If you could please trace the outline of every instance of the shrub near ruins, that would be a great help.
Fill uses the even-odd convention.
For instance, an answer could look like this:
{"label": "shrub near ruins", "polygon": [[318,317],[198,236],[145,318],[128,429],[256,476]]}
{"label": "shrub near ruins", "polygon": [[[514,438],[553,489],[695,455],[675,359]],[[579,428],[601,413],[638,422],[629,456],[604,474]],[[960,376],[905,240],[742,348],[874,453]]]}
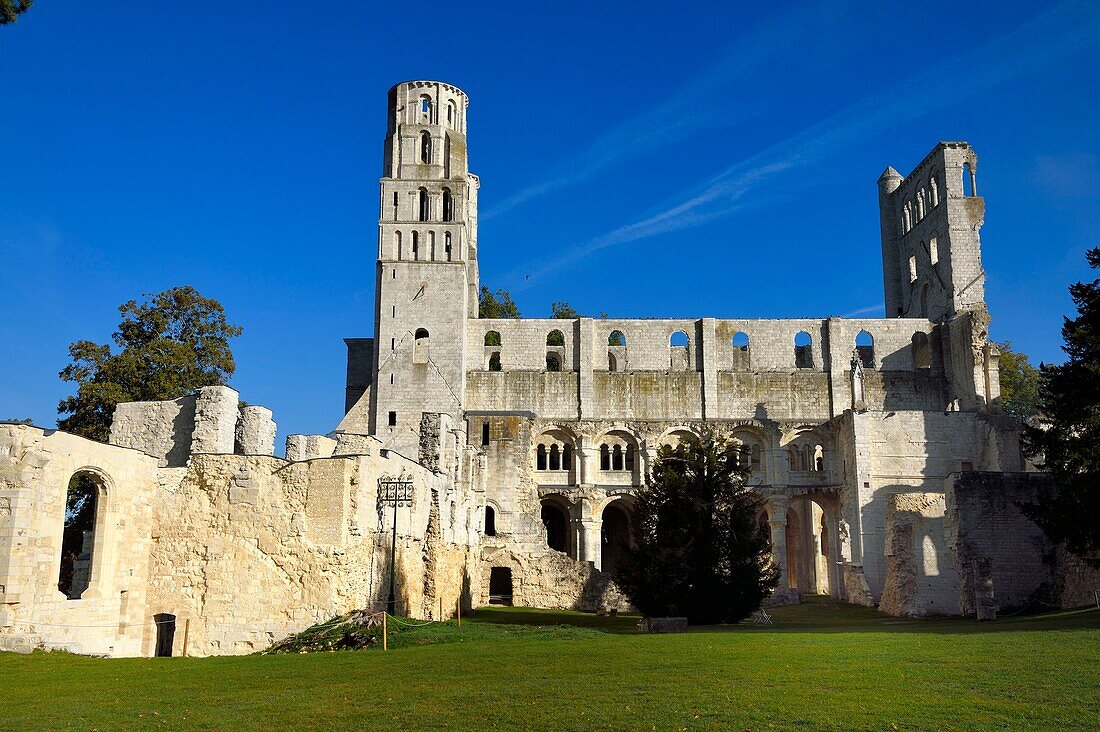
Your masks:
{"label": "shrub near ruins", "polygon": [[704,433],[703,438],[687,437],[675,447],[664,446],[660,449],[649,484],[637,495],[634,532],[635,546],[629,549],[617,581],[642,613],[649,616],[686,616],[691,624],[733,623],[743,619],[757,609],[777,585],[780,573],[771,560],[769,530],[756,519],[764,507],[762,498],[745,484],[747,470],[741,467],[739,443]]}

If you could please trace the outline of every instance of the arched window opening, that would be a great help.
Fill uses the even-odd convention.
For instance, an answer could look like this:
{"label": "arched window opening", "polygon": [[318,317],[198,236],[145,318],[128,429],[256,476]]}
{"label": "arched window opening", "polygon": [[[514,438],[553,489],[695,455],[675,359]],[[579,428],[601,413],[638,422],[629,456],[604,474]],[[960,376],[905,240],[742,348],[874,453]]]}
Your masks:
{"label": "arched window opening", "polygon": [[565,340],[562,331],[558,330],[553,330],[546,336],[546,346],[565,346]]}
{"label": "arched window opening", "polygon": [[937,264],[939,259],[938,250],[938,241],[937,236],[932,236],[929,241],[929,253],[930,261],[933,266]]}
{"label": "arched window opening", "polygon": [[908,232],[911,228],[912,221],[911,220],[911,206],[910,202],[906,202],[903,208],[903,234]]}
{"label": "arched window opening", "polygon": [[600,470],[605,471],[611,470],[611,465],[610,448],[606,443],[600,446]]}
{"label": "arched window opening", "polygon": [[794,338],[795,364],[796,368],[803,369],[809,369],[814,368],[814,364],[812,348],[812,340],[809,334],[804,331],[800,331]]}
{"label": "arched window opening", "polygon": [[427,95],[422,95],[420,98],[420,111],[423,116],[426,116],[430,121],[431,107],[431,98]]}
{"label": "arched window opening", "polygon": [[917,199],[917,220],[920,221],[925,217],[925,192],[923,188],[918,192]]}
{"label": "arched window opening", "polygon": [[635,449],[632,444],[628,444],[625,451],[625,462],[624,469],[627,471],[633,471],[635,466]]}
{"label": "arched window opening", "polygon": [[801,462],[799,450],[796,446],[792,446],[788,448],[789,470],[795,472],[799,471]]}
{"label": "arched window opening", "polygon": [[429,245],[429,251],[430,261],[436,261],[436,235],[434,231],[428,231]]}
{"label": "arched window opening", "polygon": [[482,423],[482,446],[490,446],[491,428],[490,422],[487,421]]}
{"label": "arched window opening", "polygon": [[962,179],[963,195],[966,197],[976,196],[976,177],[973,168],[969,162],[963,163],[963,181]]}
{"label": "arched window opening", "polygon": [[564,511],[555,504],[545,502],[542,504],[541,519],[545,528],[547,545],[550,549],[568,554],[568,519]]}
{"label": "arched window opening", "polygon": [[448,188],[444,188],[442,192],[442,219],[446,222],[454,221],[454,203],[452,194]]}
{"label": "arched window opening", "polygon": [[402,235],[400,231],[394,231],[394,241],[395,257],[398,261],[402,259]]}
{"label": "arched window opening", "polygon": [[744,370],[749,368],[749,338],[747,334],[739,331],[735,333],[731,340],[733,357],[732,368],[735,370]]}
{"label": "arched window opening", "polygon": [[939,205],[938,180],[933,176],[930,180],[930,184],[931,206],[934,208]]}
{"label": "arched window opening", "polygon": [[608,346],[613,347],[620,347],[626,345],[626,337],[620,330],[615,330],[610,333],[608,340]]}
{"label": "arched window opening", "polygon": [[502,371],[500,353],[498,352],[493,352],[489,358],[488,369],[491,372],[498,372]]}
{"label": "arched window opening", "polygon": [[412,257],[414,261],[419,261],[419,237],[418,232],[412,232]]}
{"label": "arched window opening", "polygon": [[67,488],[64,509],[61,555],[57,588],[70,600],[77,600],[89,586],[93,567],[95,539],[101,494],[101,486],[97,478],[88,472],[78,472],[71,477]]}
{"label": "arched window opening", "polygon": [[497,530],[496,531],[495,511],[492,507],[487,505],[485,508],[485,525],[484,532],[486,536],[496,536]]}
{"label": "arched window opening", "polygon": [[486,346],[493,346],[498,347],[502,345],[501,337],[499,332],[491,330],[485,333],[484,344]]}
{"label": "arched window opening", "polygon": [[813,459],[812,468],[814,471],[821,472],[824,470],[824,460],[823,445],[815,445],[813,448]]}
{"label": "arched window opening", "polygon": [[612,450],[612,470],[619,471],[624,470],[623,457],[622,445],[615,444]]}
{"label": "arched window opening", "polygon": [[392,197],[392,217],[395,222],[398,218],[398,192],[394,190]]}
{"label": "arched window opening", "polygon": [[429,334],[426,329],[420,328],[415,331],[413,354],[413,364],[424,364],[428,363],[430,357],[429,348]]}
{"label": "arched window opening", "polygon": [[910,283],[916,282],[918,278],[916,255],[910,255],[908,262],[908,266]]}
{"label": "arched window opening", "polygon": [[601,571],[614,575],[619,567],[629,546],[630,538],[630,525],[629,518],[625,510],[619,506],[618,501],[605,508],[602,515],[601,538]]}
{"label": "arched window opening", "polygon": [[546,371],[558,373],[562,371],[562,363],[560,354],[549,350],[546,354]]}
{"label": "arched window opening", "polygon": [[561,468],[564,472],[572,469],[573,457],[573,451],[571,446],[567,444],[562,448],[562,464]]}
{"label": "arched window opening", "polygon": [[865,330],[861,330],[855,339],[855,349],[863,367],[868,369],[875,368],[874,343],[872,335]]}
{"label": "arched window opening", "polygon": [[444,236],[446,261],[452,261],[452,253],[451,232],[445,232]]}
{"label": "arched window opening", "polygon": [[616,372],[618,369],[617,359],[613,353],[608,353],[608,372]]}
{"label": "arched window opening", "polygon": [[545,444],[538,444],[536,452],[536,470],[543,471],[547,470],[547,449]]}
{"label": "arched window opening", "polygon": [[446,115],[447,124],[450,128],[455,129],[456,115],[454,102],[449,100],[447,104]]}
{"label": "arched window opening", "polygon": [[670,370],[677,371],[689,370],[690,365],[689,339],[687,333],[681,330],[673,333],[670,337],[669,343],[670,351]]}
{"label": "arched window opening", "polygon": [[425,187],[420,187],[418,197],[418,211],[419,221],[428,221],[430,216],[430,198],[428,192]]}
{"label": "arched window opening", "polygon": [[930,317],[929,306],[930,288],[928,284],[925,284],[921,292],[920,301],[920,313],[921,317],[928,318]]}
{"label": "arched window opening", "polygon": [[432,141],[430,133],[427,131],[422,131],[420,138],[420,153],[421,163],[426,164],[430,164],[432,161]]}
{"label": "arched window opening", "polygon": [[552,471],[561,470],[561,455],[560,450],[557,444],[553,444],[550,448],[548,469]]}
{"label": "arched window opening", "polygon": [[912,337],[911,343],[913,363],[914,368],[918,370],[931,368],[931,355],[928,337],[924,332],[917,332]]}

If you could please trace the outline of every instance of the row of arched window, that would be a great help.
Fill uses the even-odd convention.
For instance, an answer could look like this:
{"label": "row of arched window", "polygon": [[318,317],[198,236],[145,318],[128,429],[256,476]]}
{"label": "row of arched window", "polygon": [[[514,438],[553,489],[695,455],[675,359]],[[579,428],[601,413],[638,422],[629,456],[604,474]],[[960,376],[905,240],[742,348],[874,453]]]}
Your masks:
{"label": "row of arched window", "polygon": [[[420,97],[418,106],[419,110],[418,122],[422,124],[435,124],[437,121],[433,113],[433,102],[431,97],[425,94]],[[458,129],[458,109],[454,99],[448,99],[445,106],[445,122],[446,126],[452,129]]]}
{"label": "row of arched window", "polygon": [[401,231],[394,231],[394,258],[400,261],[404,260],[419,261],[453,261],[454,255],[451,232],[444,232],[442,252],[437,251],[436,233],[432,231],[427,232],[427,239],[426,250],[422,245],[422,238],[419,232],[415,231],[411,232],[407,250],[404,236]]}
{"label": "row of arched window", "polygon": [[904,204],[902,212],[902,233],[906,234],[934,208],[939,205],[940,197],[939,187],[935,173],[931,173],[927,187],[919,184],[914,198]]}
{"label": "row of arched window", "polygon": [[789,471],[794,472],[822,472],[824,468],[824,455],[823,446],[819,444],[797,444],[788,446]]}
{"label": "row of arched window", "polygon": [[609,445],[605,443],[600,446],[600,471],[633,471],[635,467],[635,447],[631,444],[624,445],[619,444]]}
{"label": "row of arched window", "polygon": [[[418,220],[424,222],[433,220],[433,197],[425,187],[419,187],[418,192]],[[455,199],[449,188],[443,187],[441,194],[442,222],[451,222],[455,221]],[[394,198],[394,208],[393,213],[395,221],[397,217],[397,195],[395,191]]]}
{"label": "row of arched window", "polygon": [[568,445],[560,446],[556,443],[548,445],[541,442],[536,449],[536,469],[540,471],[567,471],[572,469],[573,457],[572,446]]}
{"label": "row of arched window", "polygon": [[[689,339],[685,331],[677,331],[670,336],[670,369],[675,370],[685,370],[690,363]],[[812,338],[806,331],[799,331],[794,338],[795,367],[801,369],[814,369]],[[608,338],[608,372],[614,372],[620,369],[620,359],[625,358],[626,337],[621,331],[615,330]],[[873,368],[875,364],[874,344],[873,335],[862,329],[855,338],[855,348],[865,368]],[[731,340],[735,368],[749,368],[749,336],[742,332],[736,332]],[[561,353],[556,350],[548,350],[546,356],[546,371],[561,372],[564,367]],[[553,330],[547,335],[546,342],[547,347],[563,347],[565,343],[564,334],[559,330]],[[502,340],[499,331],[487,331],[484,338],[484,345],[488,347],[502,347]],[[501,371],[500,351],[493,351],[488,354],[488,371]]]}

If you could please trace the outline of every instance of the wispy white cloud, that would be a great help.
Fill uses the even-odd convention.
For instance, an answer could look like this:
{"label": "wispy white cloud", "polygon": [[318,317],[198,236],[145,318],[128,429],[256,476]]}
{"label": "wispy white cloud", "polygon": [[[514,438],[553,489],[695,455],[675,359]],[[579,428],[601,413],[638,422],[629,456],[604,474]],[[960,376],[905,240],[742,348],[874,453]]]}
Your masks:
{"label": "wispy white cloud", "polygon": [[842,315],[839,317],[846,318],[852,318],[861,315],[865,315],[873,313],[881,313],[884,309],[883,303],[877,303],[872,305],[866,306]]}
{"label": "wispy white cloud", "polygon": [[746,207],[743,196],[776,176],[832,159],[866,135],[899,120],[919,116],[962,101],[980,91],[991,88],[1079,51],[1100,34],[1100,16],[1085,1],[1069,0],[1031,18],[1016,29],[935,66],[886,91],[863,98],[831,116],[778,143],[736,162],[673,204],[655,214],[584,241],[528,275],[514,287],[518,290],[526,289],[542,277],[603,248],[687,228],[730,215]]}
{"label": "wispy white cloud", "polygon": [[687,85],[676,91],[662,103],[613,127],[598,138],[561,162],[541,180],[521,189],[483,213],[483,221],[498,216],[544,194],[583,182],[606,170],[668,145],[690,138],[707,130],[732,127],[762,112],[759,101],[728,93],[728,87],[734,82],[751,76],[753,72],[774,58],[787,53],[805,43],[808,37],[819,34],[842,13],[847,4],[833,2],[818,6],[788,9],[763,20],[732,42],[716,62],[697,71]]}

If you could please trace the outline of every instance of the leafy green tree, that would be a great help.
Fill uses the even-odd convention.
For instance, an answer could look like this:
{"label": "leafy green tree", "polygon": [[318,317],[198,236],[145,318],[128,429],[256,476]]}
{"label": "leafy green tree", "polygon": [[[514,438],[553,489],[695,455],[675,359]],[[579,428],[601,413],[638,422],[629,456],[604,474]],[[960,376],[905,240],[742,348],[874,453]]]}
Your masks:
{"label": "leafy green tree", "polygon": [[[479,318],[508,318],[517,319],[521,317],[517,307],[509,293],[503,289],[498,289],[494,294],[488,286],[482,285],[479,292]],[[499,333],[492,331],[486,335],[485,345],[492,346],[501,346]]]}
{"label": "leafy green tree", "polygon": [[[1100,281],[1099,277],[1091,282],[1071,284],[1069,290],[1078,312],[1076,319],[1065,318],[1062,331],[1068,361],[1061,365],[1040,366],[1038,424],[1027,429],[1025,435],[1026,445],[1030,453],[1040,459],[1053,475],[1055,490],[1027,510],[1052,539],[1065,542],[1067,548],[1096,566],[1100,566]],[[1100,270],[1100,248],[1092,248],[1085,254],[1090,267]]]}
{"label": "leafy green tree", "polygon": [[479,294],[479,318],[506,318],[519,319],[521,315],[509,292],[503,289],[498,289],[494,294],[487,285],[482,285]]}
{"label": "leafy green tree", "polygon": [[551,303],[551,317],[555,319],[575,319],[583,317],[580,313],[567,302],[562,301]]}
{"label": "leafy green tree", "polygon": [[13,23],[17,20],[17,16],[25,12],[32,6],[34,0],[0,0],[0,25]]}
{"label": "leafy green tree", "polygon": [[640,611],[649,616],[686,616],[692,624],[735,623],[755,611],[778,584],[779,572],[771,560],[769,531],[756,519],[764,506],[763,499],[744,483],[748,472],[739,465],[739,444],[704,433],[703,438],[687,437],[675,447],[661,447],[648,484],[637,496],[634,520],[634,547],[628,548],[616,579]]}
{"label": "leafy green tree", "polygon": [[227,322],[222,305],[216,300],[204,297],[192,287],[184,286],[145,296],[146,300],[140,303],[132,300],[118,307],[122,319],[112,339],[120,351],[112,352],[111,346],[83,340],[72,343],[68,349],[73,362],[60,372],[61,380],[78,384],[76,394],[61,401],[57,411],[64,416],[58,423],[59,429],[100,441],[107,440],[115,406],[121,402],[175,399],[205,386],[224,385],[236,369],[229,341],[242,333],[242,329]]}
{"label": "leafy green tree", "polygon": [[1027,355],[1013,350],[1010,341],[996,343],[1000,353],[998,370],[1001,390],[1001,407],[1009,414],[1022,420],[1026,420],[1036,415],[1039,408],[1039,370],[1031,364]]}

